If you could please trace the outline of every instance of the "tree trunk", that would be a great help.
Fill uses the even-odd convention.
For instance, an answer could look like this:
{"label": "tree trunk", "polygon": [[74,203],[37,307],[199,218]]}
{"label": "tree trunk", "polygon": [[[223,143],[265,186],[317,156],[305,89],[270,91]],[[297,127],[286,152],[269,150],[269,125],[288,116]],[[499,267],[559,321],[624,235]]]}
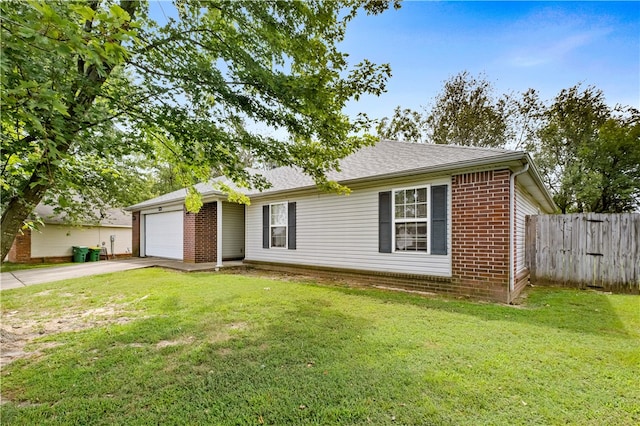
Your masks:
{"label": "tree trunk", "polygon": [[[30,180],[18,194],[11,199],[2,213],[0,228],[0,262],[4,260],[24,222],[40,202],[49,188],[54,184],[50,180],[44,180],[46,176],[54,176],[55,166],[43,156],[41,160],[32,172]],[[99,75],[96,65],[92,65],[85,70],[85,62],[78,57],[78,70],[80,86],[75,89],[72,93],[79,93],[69,106],[70,115],[65,121],[67,125],[62,128],[71,130],[65,136],[62,143],[58,143],[56,149],[62,155],[67,153],[78,130],[77,117],[82,117],[84,113],[93,104],[100,89],[115,65],[106,63],[102,64],[106,71],[106,75]],[[133,0],[121,0],[121,6],[130,16],[132,21],[140,6],[140,2]],[[100,2],[96,0],[88,4],[95,11],[99,6]],[[92,21],[86,21],[85,31],[91,31]]]}
{"label": "tree trunk", "polygon": [[3,261],[11,248],[17,234],[20,230],[25,219],[32,213],[34,209],[42,199],[49,186],[43,184],[38,175],[39,169],[43,168],[42,162],[32,174],[32,176],[24,191],[18,196],[13,197],[7,205],[2,215],[0,227],[1,238],[0,239],[0,260]]}

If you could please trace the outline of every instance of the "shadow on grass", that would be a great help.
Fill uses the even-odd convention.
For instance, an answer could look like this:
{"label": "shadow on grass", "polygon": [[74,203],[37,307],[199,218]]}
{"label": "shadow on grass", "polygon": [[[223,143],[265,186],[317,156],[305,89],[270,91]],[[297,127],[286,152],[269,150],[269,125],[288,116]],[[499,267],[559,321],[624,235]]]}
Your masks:
{"label": "shadow on grass", "polygon": [[[2,407],[2,423],[33,424],[479,424],[571,423],[576,394],[569,394],[560,405],[557,396],[543,391],[530,397],[551,405],[537,408],[512,398],[532,388],[530,379],[520,381],[494,366],[505,361],[482,353],[482,345],[459,346],[468,340],[463,332],[446,337],[439,344],[405,331],[404,325],[387,320],[376,323],[376,314],[402,311],[380,309],[379,303],[406,305],[432,309],[472,316],[487,321],[510,321],[623,338],[627,333],[606,296],[591,292],[535,288],[522,307],[423,297],[396,292],[312,284],[307,289],[273,285],[272,290],[242,282],[234,290],[205,297],[201,287],[161,293],[156,299],[148,299],[150,316],[123,324],[70,333],[61,339],[63,345],[49,350],[40,358],[20,361],[3,372],[3,395],[16,400]],[[569,357],[557,359],[568,364],[527,364],[545,391],[554,377],[574,361]],[[361,303],[362,316],[348,311],[353,301],[336,293],[374,299],[377,303]],[[417,331],[443,332],[422,324]],[[571,387],[572,392],[582,393],[582,384]],[[542,337],[533,348],[546,344]],[[529,355],[518,355],[521,363]],[[514,360],[520,373],[522,365]]]}
{"label": "shadow on grass", "polygon": [[390,290],[353,288],[319,284],[311,284],[321,286],[344,294],[364,296],[388,303],[399,303],[466,315],[471,315],[486,321],[506,321],[520,322],[582,333],[610,336],[629,337],[636,334],[629,332],[611,304],[607,295],[591,291],[544,287],[528,288],[523,293],[523,303],[519,305],[506,305],[447,298],[439,296],[421,296]]}
{"label": "shadow on grass", "polygon": [[[8,386],[10,395],[17,391],[25,404],[6,404],[3,409],[3,423],[128,424],[366,424],[415,424],[425,422],[432,424],[453,424],[442,405],[452,390],[450,383],[446,389],[433,383],[425,390],[422,376],[411,370],[407,360],[394,352],[393,345],[361,338],[370,325],[365,319],[355,318],[328,305],[326,299],[309,299],[292,309],[282,310],[254,329],[250,323],[243,329],[234,324],[208,324],[204,321],[161,317],[142,319],[125,325],[78,333],[77,342],[64,349],[58,348],[44,359],[26,363],[13,370]],[[157,343],[167,339],[183,340],[181,344],[161,348]],[[212,338],[212,329],[229,336],[221,339]],[[199,336],[193,341],[185,340],[183,336]],[[466,392],[456,388],[458,398]]]}

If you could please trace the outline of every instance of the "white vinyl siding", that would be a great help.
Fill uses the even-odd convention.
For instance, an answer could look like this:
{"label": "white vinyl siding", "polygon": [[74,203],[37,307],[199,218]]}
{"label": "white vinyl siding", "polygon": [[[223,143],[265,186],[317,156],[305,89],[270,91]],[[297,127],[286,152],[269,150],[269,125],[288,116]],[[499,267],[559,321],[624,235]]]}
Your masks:
{"label": "white vinyl siding", "polygon": [[38,231],[32,231],[31,236],[31,257],[37,258],[42,257],[53,257],[72,256],[72,246],[102,247],[102,243],[104,242],[110,256],[111,254],[111,247],[110,236],[115,234],[114,249],[115,254],[122,254],[131,253],[132,232],[130,227],[91,227],[89,226],[77,227],[53,224],[47,224]]}
{"label": "white vinyl siding", "polygon": [[515,227],[514,232],[515,252],[515,272],[516,276],[526,268],[525,259],[525,220],[527,215],[535,215],[540,213],[540,210],[537,204],[533,200],[520,186],[516,185],[515,202]]}
{"label": "white vinyl siding", "polygon": [[164,212],[144,215],[145,225],[145,230],[144,234],[145,240],[145,255],[183,260],[183,210],[176,211]]}
{"label": "white vinyl siding", "polygon": [[235,259],[244,257],[245,237],[245,205],[234,203],[222,202],[222,253],[223,259]]}
{"label": "white vinyl siding", "polygon": [[[379,253],[378,193],[402,187],[423,187],[429,184],[450,184],[450,178],[441,178],[437,180],[409,180],[401,182],[402,186],[389,184],[361,189],[353,187],[350,195],[346,196],[313,192],[303,195],[277,199],[254,200],[247,208],[246,245],[246,260],[250,260],[305,265],[311,265],[373,271],[431,275],[447,277],[451,276],[451,255],[428,255],[424,252],[409,256],[405,252],[391,253]],[[297,202],[296,220],[297,234],[296,238],[297,246],[296,250],[262,249],[262,206],[283,201]],[[451,236],[449,219],[448,224],[448,235]],[[450,207],[450,197],[447,201]]]}

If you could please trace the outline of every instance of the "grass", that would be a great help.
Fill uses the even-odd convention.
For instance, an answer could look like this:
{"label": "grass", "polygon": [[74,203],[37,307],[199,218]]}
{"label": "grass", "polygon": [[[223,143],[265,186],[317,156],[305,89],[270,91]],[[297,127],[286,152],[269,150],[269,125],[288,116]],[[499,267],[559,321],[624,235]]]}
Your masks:
{"label": "grass", "polygon": [[0,265],[0,272],[13,272],[15,271],[32,269],[43,268],[55,266],[70,266],[78,263],[46,263],[26,264],[7,262],[2,262]]}
{"label": "grass", "polygon": [[[4,291],[2,295],[3,339],[27,354],[2,368],[2,424],[202,424],[245,425],[274,424],[505,424],[635,425],[640,421],[640,317],[640,298],[561,289],[534,288],[519,307],[415,296],[410,294],[247,276],[199,273],[186,275],[152,268]],[[21,348],[20,338],[34,339]]]}

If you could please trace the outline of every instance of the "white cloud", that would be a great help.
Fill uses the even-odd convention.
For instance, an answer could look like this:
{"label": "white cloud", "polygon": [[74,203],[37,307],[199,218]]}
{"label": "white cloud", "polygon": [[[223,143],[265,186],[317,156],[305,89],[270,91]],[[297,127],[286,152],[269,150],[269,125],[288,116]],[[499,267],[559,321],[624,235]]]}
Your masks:
{"label": "white cloud", "polygon": [[574,51],[590,44],[596,40],[610,33],[611,29],[598,29],[565,35],[561,38],[554,38],[550,40],[544,40],[546,37],[536,40],[531,40],[525,45],[520,45],[515,48],[508,54],[507,61],[510,65],[518,67],[532,67],[546,64],[561,61],[568,56]]}
{"label": "white cloud", "polygon": [[527,16],[505,29],[503,33],[506,51],[503,58],[507,65],[518,67],[533,67],[561,62],[580,49],[586,48],[613,32],[611,25],[604,16],[583,15],[579,13],[568,13],[562,10],[549,7]]}

